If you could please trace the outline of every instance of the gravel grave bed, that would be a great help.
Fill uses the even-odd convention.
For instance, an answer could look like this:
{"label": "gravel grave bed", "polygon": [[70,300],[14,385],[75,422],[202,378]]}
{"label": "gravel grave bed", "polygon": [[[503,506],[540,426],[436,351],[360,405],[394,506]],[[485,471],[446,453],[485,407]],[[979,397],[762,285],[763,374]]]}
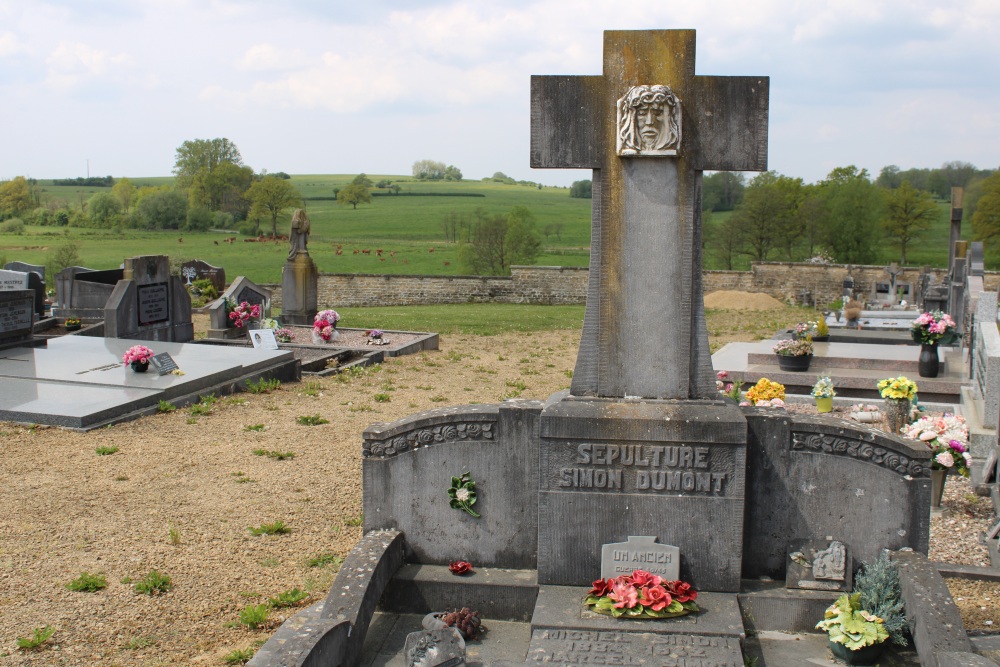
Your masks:
{"label": "gravel grave bed", "polygon": [[[581,332],[573,330],[489,336],[442,335],[441,349],[389,359],[362,372],[286,384],[268,394],[245,393],[219,399],[205,415],[181,409],[86,433],[0,423],[0,620],[0,664],[18,666],[222,665],[227,654],[261,645],[297,607],[278,609],[255,631],[239,623],[240,611],[296,587],[309,594],[299,608],[325,597],[342,560],[361,536],[361,433],[371,422],[392,421],[434,407],[518,398],[543,399],[569,385]],[[931,520],[931,560],[988,566],[988,553],[978,541],[993,515],[988,499],[976,497],[965,479],[950,478],[943,503],[949,512]],[[997,589],[950,582],[969,630],[988,630]],[[153,596],[136,593],[133,584],[154,569],[171,578],[170,591]],[[108,587],[93,593],[67,591],[67,585],[84,572],[105,575]],[[56,630],[38,651],[17,650],[16,641],[47,625]],[[290,533],[254,536],[249,529],[282,520]],[[304,425],[299,417],[318,417],[327,423]],[[790,412],[815,410],[810,405],[789,405]]]}

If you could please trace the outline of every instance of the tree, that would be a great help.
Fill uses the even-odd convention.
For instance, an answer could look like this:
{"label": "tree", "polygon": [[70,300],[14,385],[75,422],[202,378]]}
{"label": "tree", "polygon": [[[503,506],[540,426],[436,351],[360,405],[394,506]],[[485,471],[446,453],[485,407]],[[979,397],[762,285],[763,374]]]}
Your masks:
{"label": "tree", "polygon": [[174,172],[177,176],[178,185],[182,189],[186,189],[194,175],[203,169],[209,172],[214,171],[220,164],[229,163],[242,167],[242,158],[236,145],[224,137],[208,140],[199,139],[184,141],[176,151]]}
{"label": "tree", "polygon": [[338,203],[345,205],[350,204],[356,209],[358,203],[371,203],[372,197],[368,188],[363,185],[356,183],[352,183],[339,191],[336,196]]}
{"label": "tree", "polygon": [[996,171],[982,182],[981,190],[982,194],[978,201],[975,212],[972,218],[972,227],[975,238],[995,246],[1000,245],[1000,171]]}
{"label": "tree", "polygon": [[358,184],[363,186],[369,189],[375,186],[374,185],[370,178],[369,179],[365,173],[361,173],[352,180],[352,184]]}
{"label": "tree", "polygon": [[570,187],[569,194],[571,198],[584,198],[588,199],[592,198],[592,180],[586,180],[574,181]]}
{"label": "tree", "polygon": [[445,170],[444,175],[444,179],[448,181],[461,181],[463,176],[461,171],[453,165],[449,165]]}
{"label": "tree", "polygon": [[227,162],[219,165],[213,170],[201,169],[196,173],[188,190],[189,206],[197,208],[203,208],[213,211],[222,211],[233,214],[237,219],[243,219],[247,214],[249,203],[245,195],[250,187],[256,179],[252,168]]}
{"label": "tree", "polygon": [[888,165],[882,168],[876,181],[877,186],[887,189],[894,189],[899,188],[903,181],[900,169],[897,165]]}
{"label": "tree", "polygon": [[801,180],[783,176],[773,171],[758,174],[746,188],[743,200],[731,216],[731,229],[737,233],[742,251],[756,261],[765,261],[775,246],[791,248],[782,237],[783,234],[793,235],[793,241],[802,235],[795,226],[797,220],[796,211],[801,199]]}
{"label": "tree", "polygon": [[33,208],[36,204],[29,182],[24,176],[19,176],[0,184],[0,219],[16,216]]}
{"label": "tree", "polygon": [[703,210],[710,211],[723,211],[734,210],[742,201],[745,188],[745,178],[742,173],[732,172],[717,172],[703,178],[702,194],[703,204]]}
{"label": "tree", "polygon": [[272,175],[268,175],[252,184],[247,191],[246,198],[251,202],[250,217],[259,217],[270,214],[272,225],[272,237],[277,237],[277,220],[286,209],[301,205],[302,199],[300,194],[290,181]]}
{"label": "tree", "polygon": [[128,178],[121,178],[116,182],[112,188],[112,193],[118,200],[121,206],[122,212],[127,215],[134,199],[136,195],[136,189]]}
{"label": "tree", "polygon": [[113,193],[103,192],[98,192],[91,197],[88,201],[87,212],[92,222],[101,227],[111,227],[118,219],[119,214],[122,212],[122,206],[119,200]]}
{"label": "tree", "polygon": [[867,170],[850,165],[833,169],[826,179],[820,183],[821,194],[828,216],[825,239],[838,262],[863,264],[872,263],[878,259],[879,246],[876,241],[884,204],[881,190],[870,181]]}
{"label": "tree", "polygon": [[939,216],[939,211],[932,198],[928,193],[918,190],[907,182],[903,182],[896,190],[889,191],[886,198],[886,216],[882,223],[888,237],[899,241],[901,250],[901,264],[906,265],[906,249],[908,244],[919,237],[930,228],[932,224]]}
{"label": "tree", "polygon": [[141,198],[137,205],[139,219],[146,229],[180,229],[186,224],[187,218],[188,201],[181,193],[171,191],[151,193]]}
{"label": "tree", "polygon": [[423,180],[442,180],[445,176],[446,167],[444,163],[431,160],[419,160],[413,164],[412,173],[414,177]]}
{"label": "tree", "polygon": [[481,209],[476,210],[476,219],[471,228],[470,239],[459,248],[459,260],[463,270],[479,275],[507,275],[512,264],[532,264],[541,250],[541,240],[534,226],[534,217],[525,206],[516,206],[506,215],[488,215]]}

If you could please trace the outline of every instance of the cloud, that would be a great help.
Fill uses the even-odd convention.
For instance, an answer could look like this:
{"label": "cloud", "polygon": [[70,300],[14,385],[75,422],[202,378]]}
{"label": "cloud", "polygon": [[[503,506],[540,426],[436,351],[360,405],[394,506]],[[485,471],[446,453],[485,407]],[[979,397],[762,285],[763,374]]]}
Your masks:
{"label": "cloud", "polygon": [[46,60],[47,71],[46,84],[54,88],[63,89],[74,88],[94,79],[117,78],[131,67],[133,60],[127,53],[112,54],[105,50],[95,49],[86,44],[79,42],[62,41]]}
{"label": "cloud", "polygon": [[0,57],[4,57],[13,55],[28,51],[19,41],[17,37],[14,33],[7,31],[0,34]]}
{"label": "cloud", "polygon": [[307,65],[309,60],[302,49],[292,49],[284,50],[266,42],[251,46],[236,64],[238,69],[249,71],[279,71],[299,68]]}

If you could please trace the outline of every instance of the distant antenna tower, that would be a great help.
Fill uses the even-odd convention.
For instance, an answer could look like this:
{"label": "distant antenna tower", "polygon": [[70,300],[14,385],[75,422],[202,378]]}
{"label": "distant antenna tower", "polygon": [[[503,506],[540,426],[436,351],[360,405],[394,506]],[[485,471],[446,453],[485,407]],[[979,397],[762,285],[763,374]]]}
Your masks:
{"label": "distant antenna tower", "polygon": [[87,164],[87,177],[89,180],[90,175],[89,168],[89,158],[86,160]]}

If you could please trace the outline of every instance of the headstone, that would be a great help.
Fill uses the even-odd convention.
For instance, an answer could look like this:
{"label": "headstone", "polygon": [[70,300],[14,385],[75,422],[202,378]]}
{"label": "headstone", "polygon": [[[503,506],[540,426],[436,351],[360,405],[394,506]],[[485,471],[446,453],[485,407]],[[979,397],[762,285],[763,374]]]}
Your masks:
{"label": "headstone", "polygon": [[7,270],[37,273],[43,281],[45,277],[45,267],[42,265],[36,265],[18,261],[9,262],[2,267]]}
{"label": "headstone", "polygon": [[737,407],[719,400],[710,358],[701,284],[701,187],[703,170],[759,171],[767,168],[768,77],[695,76],[695,31],[688,30],[604,32],[604,76],[536,76],[532,78],[532,168],[593,168],[593,207],[590,281],[580,350],[569,396],[551,400],[541,416],[541,486],[539,498],[539,584],[588,584],[599,571],[601,546],[635,535],[652,535],[681,549],[680,577],[705,590],[734,591],[739,589],[747,422]]}
{"label": "headstone", "polygon": [[104,337],[177,342],[187,342],[193,340],[193,325],[191,317],[191,299],[180,278],[170,274],[169,257],[161,255],[132,257],[125,260],[122,279],[117,282],[104,307]]}
{"label": "headstone", "polygon": [[954,260],[956,256],[956,243],[961,239],[961,224],[963,213],[963,202],[964,188],[957,186],[951,188],[950,240],[949,241],[949,273],[952,273],[954,266]]}
{"label": "headstone", "polygon": [[287,324],[312,324],[318,309],[318,271],[315,263],[308,254],[307,245],[311,222],[303,209],[297,209],[293,214],[289,238],[290,246],[288,256],[282,271],[282,321]]}
{"label": "headstone", "polygon": [[45,307],[46,291],[45,284],[40,275],[34,272],[24,272],[13,270],[0,270],[0,291],[22,290],[29,289],[34,293],[34,310],[39,319],[45,316]]}
{"label": "headstone", "polygon": [[791,544],[788,550],[788,559],[786,565],[786,588],[837,591],[851,591],[853,564],[845,544],[836,540],[800,540]]}
{"label": "headstone", "polygon": [[31,339],[34,321],[34,293],[29,290],[12,290],[8,291],[0,291],[0,345],[7,346],[14,344],[20,344]]}
{"label": "headstone", "polygon": [[[226,300],[228,299],[238,304],[244,302],[260,306],[262,318],[270,317],[271,301],[271,293],[268,289],[258,286],[244,276],[238,276],[218,299],[208,306],[210,323],[207,337],[212,338],[225,339],[238,338],[246,335],[246,329],[232,327],[227,317]],[[286,319],[283,312],[282,320]]]}
{"label": "headstone", "polygon": [[654,536],[630,536],[626,542],[603,545],[601,556],[601,578],[608,579],[630,574],[635,570],[644,570],[669,581],[679,580],[680,553],[676,546],[657,544]]}
{"label": "headstone", "polygon": [[983,242],[979,241],[969,243],[969,276],[985,276],[984,255],[984,249]]}
{"label": "headstone", "polygon": [[191,285],[195,280],[210,280],[217,291],[221,294],[226,288],[226,280],[224,268],[213,266],[201,260],[192,260],[182,264],[181,272],[181,276],[184,281],[185,286]]}
{"label": "headstone", "polygon": [[413,632],[407,635],[404,646],[404,653],[407,667],[456,667],[466,664],[466,654],[465,643],[458,630],[452,627],[448,627],[437,630]]}
{"label": "headstone", "polygon": [[56,300],[52,310],[53,315],[60,318],[75,317],[85,320],[98,320],[104,318],[104,309],[116,286],[124,276],[124,269],[103,270],[99,271],[77,266],[65,268],[56,275]]}

